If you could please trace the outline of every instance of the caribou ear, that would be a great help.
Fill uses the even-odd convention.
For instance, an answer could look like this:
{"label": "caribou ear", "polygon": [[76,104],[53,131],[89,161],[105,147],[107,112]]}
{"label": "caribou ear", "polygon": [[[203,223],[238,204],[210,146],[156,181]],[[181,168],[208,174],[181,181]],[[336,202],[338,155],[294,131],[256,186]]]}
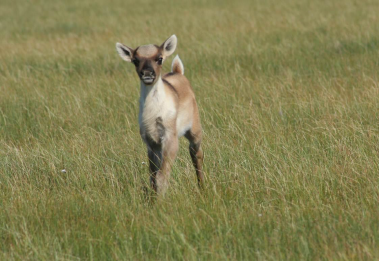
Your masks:
{"label": "caribou ear", "polygon": [[116,49],[118,53],[122,59],[128,62],[131,62],[133,58],[133,49],[124,45],[120,43],[116,43]]}
{"label": "caribou ear", "polygon": [[177,43],[177,39],[176,35],[173,35],[169,38],[161,45],[163,58],[165,58],[169,56],[175,51]]}

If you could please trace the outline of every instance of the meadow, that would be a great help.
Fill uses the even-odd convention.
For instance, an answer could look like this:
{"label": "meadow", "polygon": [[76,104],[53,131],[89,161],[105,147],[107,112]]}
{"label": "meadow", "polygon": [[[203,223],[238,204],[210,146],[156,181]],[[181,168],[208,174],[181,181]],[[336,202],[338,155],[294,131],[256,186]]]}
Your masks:
{"label": "meadow", "polygon": [[[274,1],[243,0],[239,1],[214,0],[174,1],[85,0],[81,1],[1,0],[0,5],[0,260],[316,260],[356,260],[379,259],[379,2],[375,0],[296,0]],[[180,151],[173,168],[168,193],[156,204],[148,204],[142,190],[149,177],[146,149],[139,135],[138,116],[139,82],[133,66],[121,60],[115,50],[115,42],[121,42],[131,47],[151,43],[160,44],[174,33],[178,38],[177,51],[164,63],[164,71],[168,73],[173,56],[179,54],[197,97],[204,133],[206,189],[199,192],[185,139],[181,140]]]}

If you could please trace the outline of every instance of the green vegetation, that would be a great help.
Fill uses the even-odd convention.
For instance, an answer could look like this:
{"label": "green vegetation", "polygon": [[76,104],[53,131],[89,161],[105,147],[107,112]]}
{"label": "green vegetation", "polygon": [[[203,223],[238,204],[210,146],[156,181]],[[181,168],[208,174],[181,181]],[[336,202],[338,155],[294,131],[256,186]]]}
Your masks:
{"label": "green vegetation", "polygon": [[[107,1],[103,0],[65,1],[19,1],[1,0],[0,9],[0,260],[35,260],[182,259],[189,260],[260,259],[278,260],[287,259],[379,259],[379,2],[372,0],[305,1],[301,0],[271,1],[246,0],[242,1]],[[170,188],[165,198],[153,206],[146,203],[142,189],[149,177],[145,147],[139,136],[138,115],[139,84],[133,66],[122,61],[116,53],[115,43],[119,41],[132,47],[143,44],[162,42],[174,32],[178,37],[178,52],[197,96],[204,130],[205,167],[208,187],[201,194],[197,189],[195,175],[184,138],[172,174]],[[168,71],[173,57],[163,67]]]}

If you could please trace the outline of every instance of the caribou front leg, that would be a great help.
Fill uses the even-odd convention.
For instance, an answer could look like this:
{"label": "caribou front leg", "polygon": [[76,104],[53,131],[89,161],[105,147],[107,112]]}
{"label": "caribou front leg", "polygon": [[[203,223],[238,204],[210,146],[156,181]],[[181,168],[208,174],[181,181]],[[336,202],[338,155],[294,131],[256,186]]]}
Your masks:
{"label": "caribou front leg", "polygon": [[162,161],[160,167],[153,179],[155,185],[154,189],[157,193],[159,195],[163,195],[167,189],[170,176],[171,168],[175,160],[178,150],[178,138],[176,135],[169,138],[167,138],[163,141],[162,146]]}

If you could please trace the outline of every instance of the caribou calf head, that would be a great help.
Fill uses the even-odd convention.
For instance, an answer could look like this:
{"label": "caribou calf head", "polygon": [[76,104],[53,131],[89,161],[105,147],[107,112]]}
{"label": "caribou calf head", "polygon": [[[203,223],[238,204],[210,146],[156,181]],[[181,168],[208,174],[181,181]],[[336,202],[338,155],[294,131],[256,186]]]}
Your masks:
{"label": "caribou calf head", "polygon": [[173,35],[165,41],[161,46],[153,45],[154,44],[147,45],[143,45],[133,49],[120,43],[117,43],[116,46],[118,52],[122,59],[128,62],[131,62],[135,65],[136,71],[141,81],[146,85],[154,85],[158,79],[161,75],[161,71],[164,60],[174,52],[176,48],[177,42],[177,37]]}

